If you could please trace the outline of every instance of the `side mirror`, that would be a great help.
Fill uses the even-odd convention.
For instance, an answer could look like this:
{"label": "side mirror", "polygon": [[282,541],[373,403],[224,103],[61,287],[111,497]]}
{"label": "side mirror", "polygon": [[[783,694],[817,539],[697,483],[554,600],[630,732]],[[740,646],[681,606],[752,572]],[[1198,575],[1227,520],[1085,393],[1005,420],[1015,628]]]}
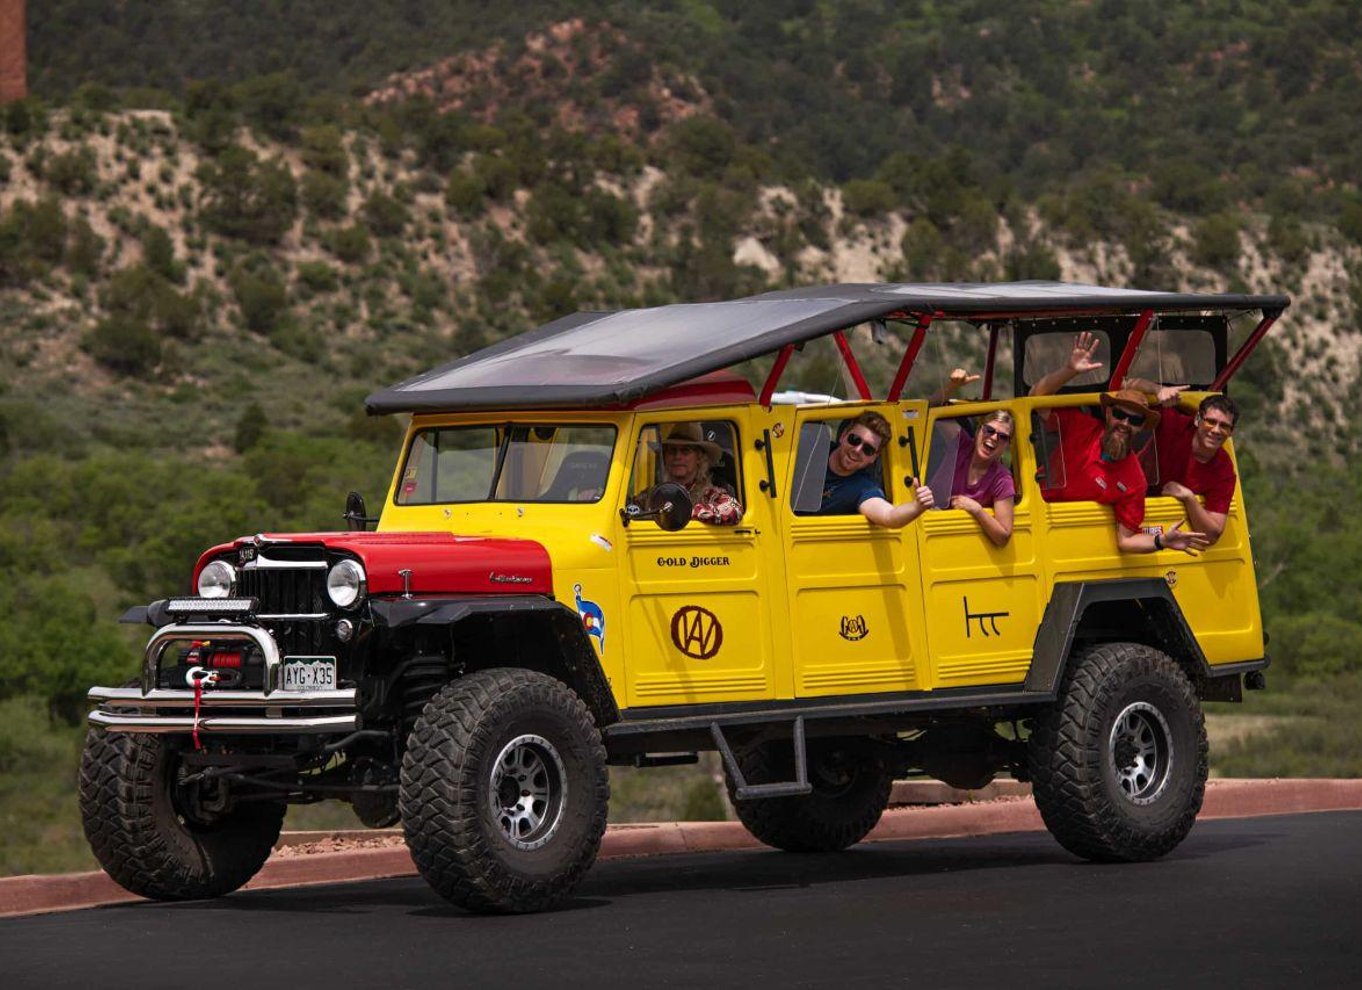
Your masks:
{"label": "side mirror", "polygon": [[693,503],[686,489],[679,484],[668,482],[656,486],[649,495],[649,508],[641,511],[620,510],[626,525],[633,520],[653,519],[662,530],[673,532],[682,529],[692,520]]}
{"label": "side mirror", "polygon": [[364,498],[358,491],[350,491],[346,497],[344,513],[342,517],[347,523],[347,528],[351,531],[366,531],[370,524],[378,521],[377,517],[368,517]]}

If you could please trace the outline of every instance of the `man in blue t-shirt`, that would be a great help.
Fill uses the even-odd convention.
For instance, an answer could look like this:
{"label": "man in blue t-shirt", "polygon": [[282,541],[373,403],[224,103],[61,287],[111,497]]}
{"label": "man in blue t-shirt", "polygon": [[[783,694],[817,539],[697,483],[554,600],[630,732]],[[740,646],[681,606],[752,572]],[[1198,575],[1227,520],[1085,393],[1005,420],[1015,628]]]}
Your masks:
{"label": "man in blue t-shirt", "polygon": [[828,468],[818,514],[825,515],[860,513],[873,523],[890,528],[899,528],[914,520],[935,503],[930,488],[915,484],[914,499],[899,505],[890,504],[880,483],[876,462],[882,448],[893,436],[888,420],[878,413],[868,410],[842,426],[828,457]]}

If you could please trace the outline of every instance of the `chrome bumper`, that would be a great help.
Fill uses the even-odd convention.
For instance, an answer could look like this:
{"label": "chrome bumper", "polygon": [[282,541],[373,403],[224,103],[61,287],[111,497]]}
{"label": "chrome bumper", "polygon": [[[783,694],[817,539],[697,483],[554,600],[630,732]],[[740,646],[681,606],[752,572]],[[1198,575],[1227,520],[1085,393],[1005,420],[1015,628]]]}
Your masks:
{"label": "chrome bumper", "polygon": [[[354,689],[295,692],[280,690],[282,658],[270,632],[254,626],[205,623],[166,626],[152,634],[145,651],[140,688],[93,687],[86,697],[99,707],[88,715],[89,724],[109,731],[151,733],[189,733],[195,730],[209,734],[320,734],[354,732],[359,726]],[[250,642],[260,649],[265,665],[263,690],[204,690],[199,700],[199,718],[195,718],[195,692],[191,689],[156,688],[161,659],[170,643],[194,639]]]}

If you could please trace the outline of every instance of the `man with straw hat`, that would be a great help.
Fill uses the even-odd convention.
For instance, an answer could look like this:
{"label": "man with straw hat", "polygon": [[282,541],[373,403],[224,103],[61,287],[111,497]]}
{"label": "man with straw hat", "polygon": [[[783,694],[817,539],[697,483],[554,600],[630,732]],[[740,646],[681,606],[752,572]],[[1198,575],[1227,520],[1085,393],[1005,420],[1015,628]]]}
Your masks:
{"label": "man with straw hat", "polygon": [[[1139,430],[1156,427],[1161,413],[1150,406],[1145,393],[1130,388],[1102,394],[1104,423],[1073,407],[1042,411],[1043,416],[1058,423],[1065,483],[1044,492],[1046,501],[1093,500],[1113,508],[1116,520],[1118,549],[1128,553],[1152,553],[1173,548],[1193,555],[1210,543],[1204,533],[1182,530],[1182,521],[1166,532],[1142,531],[1147,483],[1145,474],[1132,450],[1132,443]],[[1103,366],[1093,358],[1101,339],[1086,331],[1078,335],[1067,363],[1034,383],[1030,396],[1051,395],[1076,376]]]}

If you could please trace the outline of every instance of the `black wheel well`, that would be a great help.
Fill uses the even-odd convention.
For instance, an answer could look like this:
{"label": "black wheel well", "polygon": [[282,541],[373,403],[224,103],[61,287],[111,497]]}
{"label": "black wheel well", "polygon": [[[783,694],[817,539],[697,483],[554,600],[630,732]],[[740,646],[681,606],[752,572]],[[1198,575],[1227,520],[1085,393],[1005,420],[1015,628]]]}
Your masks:
{"label": "black wheel well", "polygon": [[476,613],[463,617],[449,629],[456,670],[459,674],[494,668],[515,668],[537,671],[566,683],[586,704],[598,726],[603,727],[619,719],[618,709],[594,652],[575,617],[562,609],[555,611],[496,612]]}
{"label": "black wheel well", "polygon": [[1076,628],[1070,657],[1082,646],[1111,642],[1130,642],[1143,644],[1164,653],[1173,659],[1195,684],[1202,679],[1202,654],[1181,616],[1167,599],[1152,597],[1091,602],[1084,610]]}

